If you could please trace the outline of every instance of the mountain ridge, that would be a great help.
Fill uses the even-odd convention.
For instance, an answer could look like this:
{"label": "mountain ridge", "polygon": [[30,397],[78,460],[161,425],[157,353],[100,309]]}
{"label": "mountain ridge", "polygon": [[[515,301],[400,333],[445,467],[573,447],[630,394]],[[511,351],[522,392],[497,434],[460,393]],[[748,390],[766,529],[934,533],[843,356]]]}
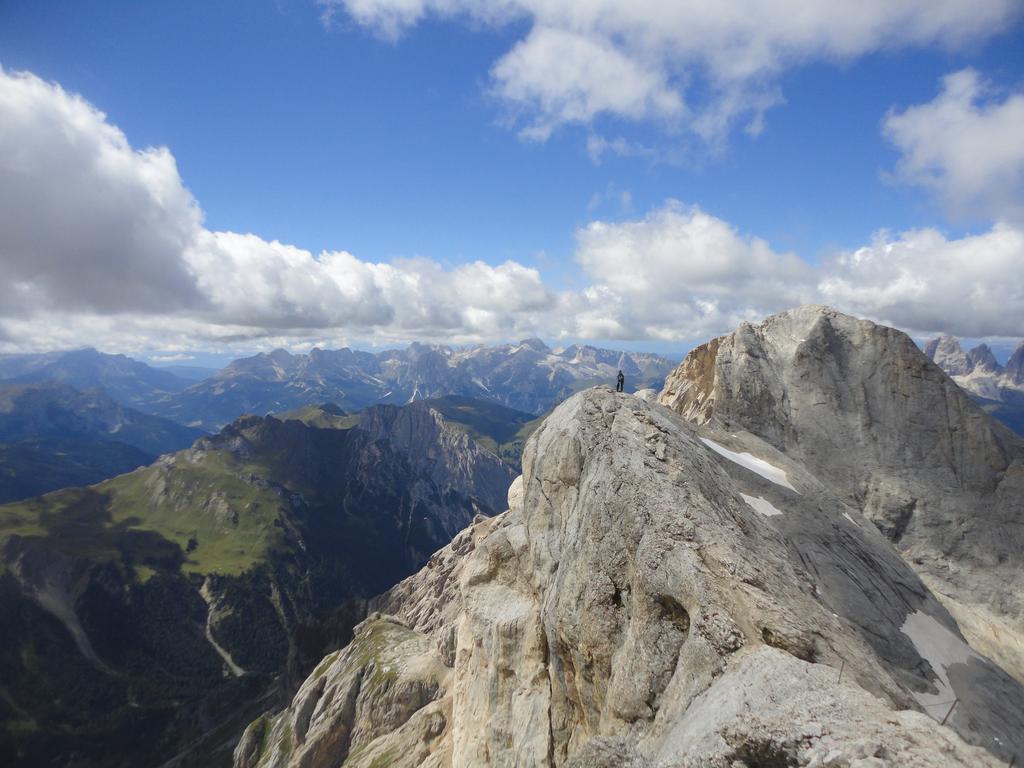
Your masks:
{"label": "mountain ridge", "polygon": [[[353,424],[314,427],[299,420],[250,415],[147,467],[88,488],[67,489],[0,508],[0,598],[6,615],[24,617],[3,629],[0,673],[13,698],[0,700],[0,746],[1,761],[14,765],[74,759],[76,765],[157,765],[176,755],[179,764],[224,764],[241,728],[328,649],[346,641],[366,599],[410,573],[476,515],[495,513],[516,470],[426,407],[405,415],[394,405],[373,416],[372,431]],[[25,652],[41,660],[30,677],[19,661]],[[81,690],[73,712],[60,690]]]}
{"label": "mountain ridge", "polygon": [[[579,393],[560,405],[528,440],[521,477],[510,487],[507,513],[475,523],[433,556],[427,566],[376,600],[350,645],[326,657],[285,709],[252,722],[235,751],[235,768],[492,765],[659,768],[705,765],[996,766],[1002,763],[954,733],[1004,756],[1020,748],[1024,688],[979,654],[947,667],[928,648],[918,622],[965,648],[952,617],[867,520],[791,459],[755,436],[689,424],[668,408],[600,387]],[[942,697],[962,696],[952,729],[940,727]],[[831,571],[820,567],[837,547],[841,557]],[[770,514],[751,502],[758,497],[780,511]],[[727,440],[741,459],[744,463],[723,456]]]}
{"label": "mountain ridge", "polygon": [[80,388],[103,387],[117,402],[194,427],[214,432],[245,413],[276,413],[332,401],[347,411],[357,411],[374,404],[399,404],[450,395],[490,401],[539,416],[580,388],[613,380],[619,369],[624,370],[629,390],[658,386],[676,363],[653,353],[615,351],[578,343],[557,351],[538,339],[525,339],[515,344],[480,345],[460,348],[415,342],[402,349],[389,349],[374,353],[346,348],[332,350],[315,347],[305,354],[294,354],[282,348],[237,359],[201,381],[178,377],[166,369],[155,368],[121,355],[109,355],[92,349],[0,356],[0,381],[29,382],[56,379]]}
{"label": "mountain ridge", "polygon": [[186,447],[204,433],[198,430],[118,404],[101,389],[79,391],[64,383],[49,381],[30,384],[10,384],[0,381],[0,502],[13,501],[70,486],[91,484],[151,463],[159,455]]}
{"label": "mountain ridge", "polygon": [[33,354],[20,354],[0,355],[0,381],[18,384],[56,381],[68,384],[78,389],[101,388],[119,403],[145,410],[153,401],[185,388],[190,382],[167,371],[152,367],[121,354],[109,354],[88,348]]}
{"label": "mountain ridge", "polygon": [[[1024,439],[990,417],[904,333],[820,307],[805,307],[771,316],[759,325],[743,323],[737,331],[696,348],[668,380],[659,400],[699,425],[714,421],[755,434],[788,455],[802,461],[882,530],[922,576],[957,610],[982,605],[995,626],[1006,620],[1017,637],[1024,637],[1024,564],[1020,559],[1024,544],[1018,522],[1024,493]],[[1024,655],[1012,647],[1001,648],[980,634],[973,639],[993,652],[1006,651],[1005,665],[1024,681]]]}
{"label": "mountain ridge", "polygon": [[210,379],[192,385],[158,404],[158,411],[166,417],[211,428],[244,412],[266,413],[289,410],[314,403],[333,402],[348,412],[376,404],[401,404],[453,394],[492,402],[539,416],[576,390],[595,383],[613,381],[618,370],[622,369],[632,390],[660,384],[675,363],[654,354],[622,352],[575,344],[557,353],[539,339],[528,339],[519,343],[461,348],[414,343],[402,350],[386,350],[376,354],[344,348],[336,350],[314,349],[302,356],[281,349],[234,361]]}

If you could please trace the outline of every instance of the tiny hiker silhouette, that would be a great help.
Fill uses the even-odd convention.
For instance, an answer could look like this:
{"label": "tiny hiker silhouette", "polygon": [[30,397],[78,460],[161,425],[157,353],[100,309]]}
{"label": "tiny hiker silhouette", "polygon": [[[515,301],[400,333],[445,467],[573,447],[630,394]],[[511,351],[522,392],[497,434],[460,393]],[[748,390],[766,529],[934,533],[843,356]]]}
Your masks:
{"label": "tiny hiker silhouette", "polygon": [[624,392],[624,382],[625,378],[622,370],[619,370],[617,377],[616,384],[616,392]]}

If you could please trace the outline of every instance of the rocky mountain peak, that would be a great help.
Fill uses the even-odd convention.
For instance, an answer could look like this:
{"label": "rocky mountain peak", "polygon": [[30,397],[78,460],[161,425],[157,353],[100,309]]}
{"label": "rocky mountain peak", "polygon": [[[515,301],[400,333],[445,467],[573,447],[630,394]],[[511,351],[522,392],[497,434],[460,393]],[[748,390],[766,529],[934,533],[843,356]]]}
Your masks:
{"label": "rocky mountain peak", "polygon": [[1005,372],[1015,384],[1024,386],[1024,340],[1017,347],[1008,360],[1005,368]]}
{"label": "rocky mountain peak", "polygon": [[986,344],[982,343],[965,353],[957,339],[951,336],[945,335],[927,342],[924,347],[924,354],[951,376],[965,376],[976,371],[999,375],[1003,369],[995,357],[990,347]]}
{"label": "rocky mountain peak", "polygon": [[950,335],[944,335],[928,342],[924,349],[926,356],[951,375],[960,375],[969,373],[972,367],[958,340]]}
{"label": "rocky mountain peak", "polygon": [[[522,476],[509,488],[507,513],[477,521],[431,558],[426,567],[378,599],[349,646],[325,658],[285,709],[254,721],[235,750],[235,768],[502,765],[688,768],[692,766],[997,766],[999,761],[972,741],[1006,759],[1024,738],[1024,688],[966,645],[952,617],[871,524],[799,462],[751,434],[689,424],[670,409],[600,387],[579,393],[557,407],[527,443]],[[960,697],[962,710],[939,725],[948,705],[943,697]],[[953,654],[937,654],[935,640]]]}
{"label": "rocky mountain peak", "polygon": [[532,338],[524,339],[519,342],[519,346],[528,348],[532,350],[543,354],[547,354],[551,352],[550,348],[539,338],[534,337]]}
{"label": "rocky mountain peak", "polygon": [[291,365],[295,358],[290,352],[282,348],[278,348],[267,354],[267,358],[272,362],[278,365],[285,366]]}
{"label": "rocky mountain peak", "polygon": [[983,408],[1019,434],[1024,434],[1024,341],[1015,351],[1005,366],[1000,365],[988,345],[982,344],[972,349],[965,355],[959,354],[960,344],[950,337],[942,337],[945,342],[945,351],[939,349],[939,339],[934,339],[925,346],[925,354],[938,365]]}
{"label": "rocky mountain peak", "polygon": [[[779,313],[756,326],[748,325],[695,349],[668,379],[659,400],[693,422],[753,434],[802,464],[820,480],[868,517],[908,557],[913,565],[958,611],[975,610],[979,631],[974,639],[1024,679],[1024,646],[1004,646],[981,628],[985,621],[1024,637],[1024,541],[1024,534],[1014,521],[1021,518],[1024,493],[1024,441],[988,416],[902,332],[825,309]],[[935,349],[955,350],[958,345],[940,340]]]}
{"label": "rocky mountain peak", "polygon": [[1003,369],[998,362],[988,344],[980,344],[968,352],[966,357],[968,366],[970,371],[984,371],[998,375]]}

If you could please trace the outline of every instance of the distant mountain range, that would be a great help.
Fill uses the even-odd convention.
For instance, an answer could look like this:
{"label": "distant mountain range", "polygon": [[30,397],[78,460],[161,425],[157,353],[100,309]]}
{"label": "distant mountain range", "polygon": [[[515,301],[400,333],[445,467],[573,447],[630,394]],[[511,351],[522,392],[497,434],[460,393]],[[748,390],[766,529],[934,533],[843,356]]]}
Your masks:
{"label": "distant mountain range", "polygon": [[557,351],[535,338],[518,343],[458,349],[415,343],[404,349],[372,353],[348,349],[326,350],[315,348],[307,354],[294,355],[282,349],[236,360],[211,377],[196,383],[119,355],[105,355],[94,350],[0,357],[0,380],[27,381],[58,379],[80,388],[102,386],[117,402],[212,432],[246,413],[267,414],[331,401],[349,413],[377,403],[400,404],[452,394],[493,402],[525,412],[541,415],[574,392],[597,383],[612,383],[620,368],[626,377],[627,391],[659,387],[675,363],[658,355],[608,350],[577,344]]}
{"label": "distant mountain range", "polygon": [[965,352],[956,338],[949,336],[942,336],[926,342],[924,353],[941,368],[985,410],[1020,434],[1024,434],[1024,340],[1019,344],[1004,366],[999,364],[988,345],[982,344]]}
{"label": "distant mountain range", "polygon": [[185,389],[191,381],[164,370],[158,369],[120,354],[106,354],[90,348],[77,350],[0,356],[0,381],[7,383],[37,383],[47,381],[63,382],[81,390],[100,387],[112,398],[119,403],[151,412],[151,405],[162,398]]}
{"label": "distant mountain range", "polygon": [[210,377],[216,374],[219,368],[205,366],[179,365],[160,365],[157,370],[169,373],[179,378],[190,382],[199,381]]}
{"label": "distant mountain range", "polygon": [[[536,338],[513,344],[456,348],[415,343],[406,348],[373,353],[344,348],[336,350],[313,349],[307,354],[292,354],[283,349],[239,359],[219,370],[191,367],[155,368],[122,355],[110,355],[91,349],[47,353],[0,356],[0,383],[28,383],[56,380],[80,389],[101,387],[118,403],[212,433],[245,413],[279,413],[330,402],[350,413],[374,404],[400,404],[452,394],[492,402],[539,416],[575,392],[598,383],[611,383],[620,368],[626,376],[626,390],[659,389],[675,363],[659,355],[602,349],[582,344],[554,350]],[[1024,341],[1004,365],[1000,365],[986,344],[965,352],[954,337],[942,336],[926,343],[924,353],[944,370],[989,413],[1024,435]]]}
{"label": "distant mountain range", "polygon": [[87,485],[150,463],[159,455],[190,446],[203,432],[160,417],[149,415],[118,404],[98,388],[80,392],[65,383],[45,382],[37,384],[0,385],[0,503],[36,495],[72,485]]}
{"label": "distant mountain range", "polygon": [[308,354],[294,355],[282,349],[234,361],[211,378],[194,385],[153,405],[154,412],[187,424],[213,429],[245,412],[264,413],[291,409],[312,403],[333,402],[349,412],[377,403],[401,404],[446,395],[456,395],[495,402],[527,413],[542,414],[574,392],[598,382],[612,382],[618,370],[623,370],[631,390],[660,385],[674,363],[656,355],[613,351],[575,345],[556,352],[535,338],[515,345],[483,346],[461,349],[415,343],[403,350],[390,350],[375,354],[347,349],[331,350],[314,349]]}

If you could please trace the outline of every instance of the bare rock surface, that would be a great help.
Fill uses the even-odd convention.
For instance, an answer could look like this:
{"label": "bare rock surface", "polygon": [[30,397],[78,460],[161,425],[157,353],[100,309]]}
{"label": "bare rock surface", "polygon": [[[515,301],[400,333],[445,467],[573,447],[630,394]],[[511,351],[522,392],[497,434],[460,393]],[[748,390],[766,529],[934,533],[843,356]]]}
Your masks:
{"label": "bare rock surface", "polygon": [[[526,445],[522,477],[511,485],[507,513],[475,521],[417,573],[381,597],[351,645],[324,660],[285,710],[252,723],[234,754],[237,768],[358,765],[647,767],[832,766],[875,768],[882,766],[996,766],[1024,744],[1024,690],[979,653],[944,658],[919,632],[916,642],[903,628],[933,625],[956,651],[963,639],[949,614],[862,513],[798,463],[755,435],[708,427],[699,431],[668,408],[599,387],[573,396],[553,412]],[[928,696],[967,691],[981,677],[998,699],[967,695],[947,728],[927,713]],[[747,499],[760,499],[781,512],[770,516]],[[730,459],[706,440],[732,452]]]}
{"label": "bare rock surface", "polygon": [[[660,401],[696,424],[755,435],[798,464],[845,501],[862,512],[948,600],[967,609],[978,606],[1012,631],[1011,646],[1024,639],[1024,441],[978,408],[955,383],[902,332],[812,305],[775,315],[756,326],[744,323],[737,331],[696,348],[666,382]],[[929,353],[956,370],[959,346],[949,339],[934,344]],[[1024,681],[1024,669],[1010,652],[1005,656],[1008,670]]]}
{"label": "bare rock surface", "polygon": [[469,435],[453,426],[435,409],[404,408],[393,406],[375,406],[360,413],[359,426],[376,440],[388,440],[398,448],[407,452],[415,470],[431,478],[442,492],[468,493],[485,504],[490,511],[499,512],[504,508],[504,491],[515,475],[511,467],[473,440]]}

